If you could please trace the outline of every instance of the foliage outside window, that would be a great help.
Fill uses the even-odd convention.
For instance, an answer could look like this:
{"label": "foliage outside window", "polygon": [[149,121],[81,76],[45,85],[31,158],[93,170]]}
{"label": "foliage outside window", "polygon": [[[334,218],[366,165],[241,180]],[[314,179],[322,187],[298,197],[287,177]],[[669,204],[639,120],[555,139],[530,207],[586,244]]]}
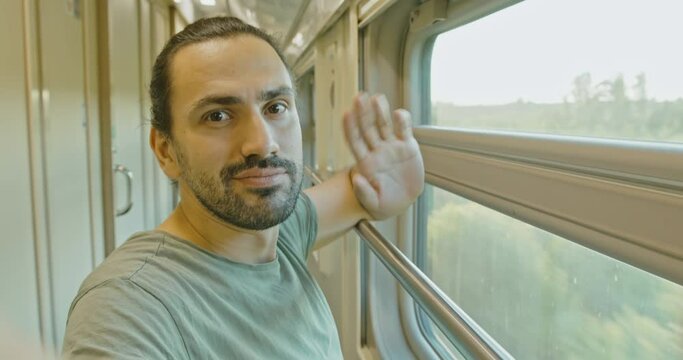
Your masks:
{"label": "foliage outside window", "polygon": [[581,246],[438,188],[428,186],[423,199],[427,208],[426,251],[426,272],[434,282],[513,356],[520,359],[666,359],[683,358],[683,287]]}

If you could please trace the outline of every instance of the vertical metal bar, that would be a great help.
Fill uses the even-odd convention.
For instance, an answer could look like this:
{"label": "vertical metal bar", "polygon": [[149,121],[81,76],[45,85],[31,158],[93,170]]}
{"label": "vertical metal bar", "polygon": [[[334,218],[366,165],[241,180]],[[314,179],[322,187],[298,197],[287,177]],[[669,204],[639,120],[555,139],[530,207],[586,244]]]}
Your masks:
{"label": "vertical metal bar", "polygon": [[41,343],[46,344],[55,344],[54,292],[52,286],[52,271],[50,247],[49,219],[47,197],[47,186],[45,158],[46,154],[44,136],[44,122],[47,93],[44,88],[41,64],[42,60],[40,30],[40,5],[37,0],[24,0],[22,12],[25,73],[29,152],[33,226],[35,264],[36,268],[36,287],[38,299],[38,314]]}

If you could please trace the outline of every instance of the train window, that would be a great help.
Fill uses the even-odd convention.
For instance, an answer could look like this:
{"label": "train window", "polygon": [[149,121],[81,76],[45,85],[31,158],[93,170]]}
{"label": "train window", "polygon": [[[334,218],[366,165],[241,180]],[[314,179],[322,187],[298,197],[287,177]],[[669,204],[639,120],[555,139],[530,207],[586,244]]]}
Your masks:
{"label": "train window", "polygon": [[683,142],[683,60],[683,48],[676,46],[683,31],[680,15],[683,11],[683,2],[666,0],[628,1],[613,0],[593,1],[528,0],[437,36],[433,50],[431,72],[432,124],[451,127],[510,130],[584,136],[674,142]]}
{"label": "train window", "polygon": [[[457,304],[514,357],[521,358],[683,358],[683,304],[683,287],[549,233],[436,187],[428,185],[422,200],[426,215],[425,228],[421,232],[425,237],[421,266],[436,284]],[[438,335],[438,330],[423,317],[423,325]]]}

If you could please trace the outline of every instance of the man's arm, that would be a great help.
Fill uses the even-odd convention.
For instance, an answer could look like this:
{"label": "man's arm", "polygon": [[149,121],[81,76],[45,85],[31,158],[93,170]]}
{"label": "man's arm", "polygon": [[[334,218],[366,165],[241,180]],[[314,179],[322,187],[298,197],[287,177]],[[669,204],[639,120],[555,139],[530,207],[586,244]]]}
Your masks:
{"label": "man's arm", "polygon": [[364,93],[355,97],[353,108],[344,114],[344,129],[346,140],[356,160],[354,167],[347,171],[340,172],[324,182],[305,191],[316,206],[318,217],[318,236],[316,240],[316,247],[322,246],[325,239],[332,239],[348,230],[363,218],[375,220],[385,219],[403,212],[421,194],[424,184],[424,167],[418,144],[412,134],[410,114],[404,110],[389,111],[389,106],[384,96],[375,96],[371,98]]}
{"label": "man's arm", "polygon": [[317,211],[318,221],[318,232],[314,248],[321,248],[347,231],[362,219],[371,219],[370,215],[365,210],[357,200],[353,191],[350,174],[351,169],[340,172],[331,177],[320,184],[304,190],[314,204]]}

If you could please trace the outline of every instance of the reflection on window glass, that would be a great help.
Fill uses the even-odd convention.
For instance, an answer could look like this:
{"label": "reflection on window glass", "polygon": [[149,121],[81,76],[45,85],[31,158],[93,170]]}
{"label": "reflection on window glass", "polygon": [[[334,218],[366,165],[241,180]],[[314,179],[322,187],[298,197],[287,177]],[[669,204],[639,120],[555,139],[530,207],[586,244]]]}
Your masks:
{"label": "reflection on window glass", "polygon": [[438,36],[433,52],[431,80],[432,124],[457,127],[525,131],[572,135],[678,142],[683,142],[683,48],[678,45],[683,31],[683,2],[671,0],[648,0],[632,1],[610,0],[527,0]]}
{"label": "reflection on window glass", "polygon": [[683,359],[683,287],[618,261],[438,188],[429,185],[424,194],[427,212],[425,271],[443,291],[515,358],[524,359]]}

